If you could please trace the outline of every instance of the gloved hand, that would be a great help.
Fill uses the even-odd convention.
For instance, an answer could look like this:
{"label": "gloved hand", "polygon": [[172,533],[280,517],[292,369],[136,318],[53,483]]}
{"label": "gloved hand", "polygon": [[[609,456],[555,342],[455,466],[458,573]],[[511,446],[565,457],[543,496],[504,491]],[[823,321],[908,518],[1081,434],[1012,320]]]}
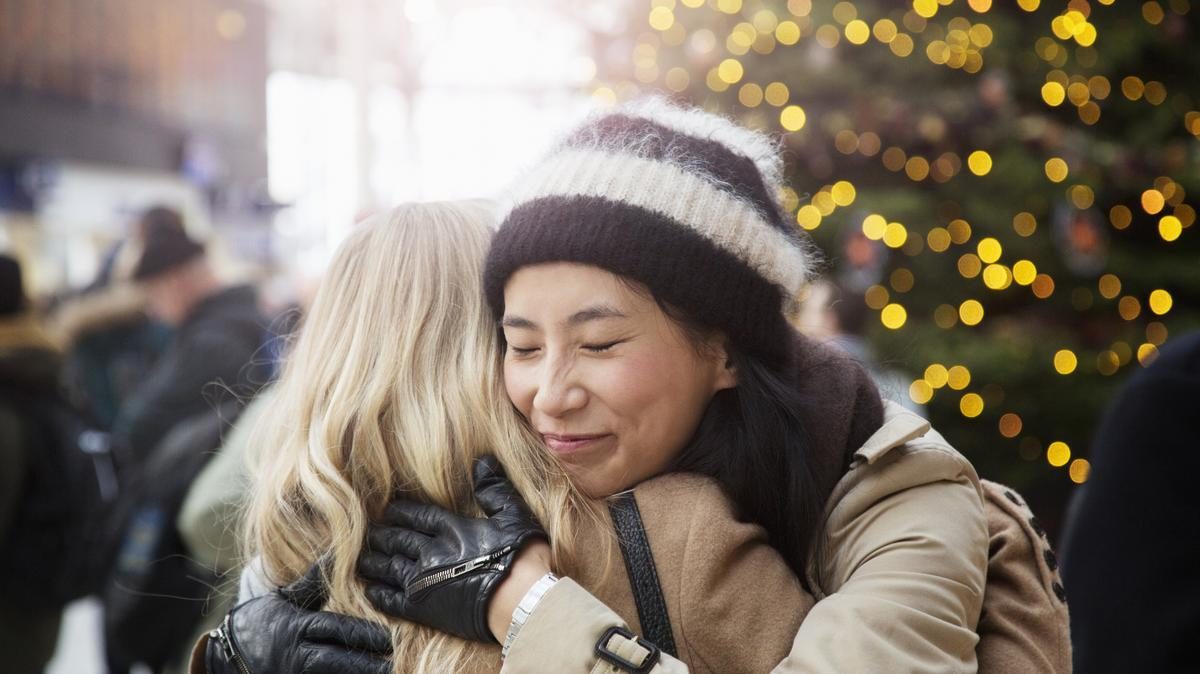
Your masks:
{"label": "gloved hand", "polygon": [[231,610],[220,627],[210,632],[205,654],[205,665],[209,674],[390,674],[392,647],[390,633],[382,626],[371,621],[319,610],[327,602],[327,589],[318,563],[314,565],[307,574],[287,587],[245,602]]}
{"label": "gloved hand", "polygon": [[496,643],[487,621],[488,603],[523,545],[530,539],[547,537],[495,457],[478,458],[473,468],[475,497],[487,518],[462,517],[437,506],[398,500],[387,505],[383,523],[372,525],[368,535],[369,549],[359,557],[358,573],[369,582],[364,591],[369,601],[381,612],[471,640]]}

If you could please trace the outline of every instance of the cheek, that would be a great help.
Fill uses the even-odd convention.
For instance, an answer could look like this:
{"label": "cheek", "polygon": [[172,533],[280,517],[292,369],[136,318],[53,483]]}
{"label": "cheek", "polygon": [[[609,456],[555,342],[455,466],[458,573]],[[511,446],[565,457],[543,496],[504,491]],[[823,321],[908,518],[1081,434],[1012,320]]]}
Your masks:
{"label": "cheek", "polygon": [[536,391],[529,376],[523,372],[523,368],[507,362],[504,365],[504,383],[507,394],[512,403],[527,419],[530,415],[534,396]]}

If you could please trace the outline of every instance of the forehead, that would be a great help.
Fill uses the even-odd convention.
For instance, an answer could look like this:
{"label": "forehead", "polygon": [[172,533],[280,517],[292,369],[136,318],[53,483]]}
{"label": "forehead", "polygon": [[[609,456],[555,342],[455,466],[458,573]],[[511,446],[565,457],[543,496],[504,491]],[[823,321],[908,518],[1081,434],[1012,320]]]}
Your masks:
{"label": "forehead", "polygon": [[575,311],[591,305],[606,305],[628,315],[655,305],[648,293],[637,292],[636,284],[602,268],[575,263],[557,262],[527,266],[520,269],[508,280],[505,289],[505,314],[551,314],[556,312]]}

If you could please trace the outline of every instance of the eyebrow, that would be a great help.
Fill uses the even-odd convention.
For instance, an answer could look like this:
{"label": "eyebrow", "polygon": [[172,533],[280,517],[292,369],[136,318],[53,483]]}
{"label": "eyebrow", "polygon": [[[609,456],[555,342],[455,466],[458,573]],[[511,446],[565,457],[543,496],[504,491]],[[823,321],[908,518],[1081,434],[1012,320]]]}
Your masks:
{"label": "eyebrow", "polygon": [[[628,318],[625,314],[613,306],[606,304],[598,304],[583,309],[571,315],[566,321],[566,325],[574,327],[590,321],[619,318]],[[537,324],[530,320],[520,316],[512,315],[505,315],[500,323],[504,327],[519,329],[538,329]]]}

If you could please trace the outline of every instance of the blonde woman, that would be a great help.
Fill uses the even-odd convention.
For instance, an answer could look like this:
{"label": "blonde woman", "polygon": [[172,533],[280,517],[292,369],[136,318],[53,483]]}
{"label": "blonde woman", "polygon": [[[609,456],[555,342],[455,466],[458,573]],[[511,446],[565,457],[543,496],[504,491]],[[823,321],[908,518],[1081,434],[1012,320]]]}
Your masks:
{"label": "blonde woman", "polygon": [[[571,576],[636,626],[635,601],[606,512],[577,492],[554,456],[546,451],[518,417],[502,387],[500,337],[481,292],[482,264],[491,236],[492,215],[484,202],[410,204],[360,225],[340,248],[308,314],[256,434],[255,485],[246,523],[247,550],[266,587],[284,587],[242,605],[197,649],[193,672],[495,672],[501,668],[500,647],[485,625],[453,635],[386,616],[372,607],[355,572],[372,521],[394,517],[388,502],[396,494],[470,517],[507,518],[516,534],[507,554],[536,553],[562,574]],[[684,559],[689,548],[704,550],[664,578],[664,597],[673,608],[679,641],[688,645],[685,657],[702,671],[764,670],[784,657],[811,600],[756,525],[735,522],[730,505],[712,480],[675,474],[639,485],[637,495],[646,495],[641,514],[656,557]],[[720,626],[705,618],[714,612],[742,616],[768,646],[731,647]],[[504,574],[479,569],[468,577],[496,584]],[[371,536],[368,547],[391,553],[386,536]],[[768,603],[787,608],[783,618],[755,609]],[[496,463],[476,460],[493,453],[507,470],[507,478]],[[688,591],[682,578],[703,579]],[[526,497],[526,511],[513,487]]]}

